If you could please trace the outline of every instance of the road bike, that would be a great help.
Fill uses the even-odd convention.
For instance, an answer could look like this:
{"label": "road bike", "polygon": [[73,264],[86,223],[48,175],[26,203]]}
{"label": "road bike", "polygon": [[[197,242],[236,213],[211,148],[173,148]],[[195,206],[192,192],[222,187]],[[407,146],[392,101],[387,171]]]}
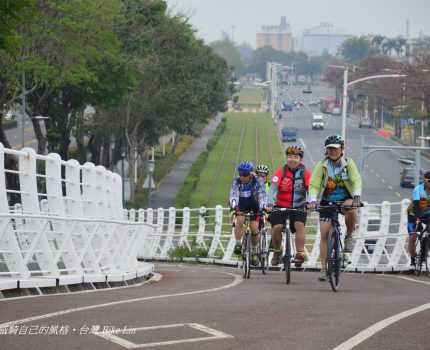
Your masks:
{"label": "road bike", "polygon": [[[418,219],[416,233],[415,233],[417,238],[416,242],[415,271],[415,275],[420,276],[424,269],[427,276],[429,275],[428,259],[429,257],[430,236],[429,227],[429,219],[424,220]],[[419,243],[419,251],[417,249]]]}

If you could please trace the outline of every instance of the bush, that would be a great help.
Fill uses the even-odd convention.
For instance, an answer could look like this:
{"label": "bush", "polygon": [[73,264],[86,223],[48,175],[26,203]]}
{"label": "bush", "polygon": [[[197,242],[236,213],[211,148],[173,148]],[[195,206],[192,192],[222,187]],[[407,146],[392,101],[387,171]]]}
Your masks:
{"label": "bush", "polygon": [[182,260],[182,259],[187,257],[200,258],[207,258],[208,256],[208,249],[201,247],[197,245],[193,244],[190,249],[185,245],[181,245],[171,249],[168,252],[168,256],[170,260]]}

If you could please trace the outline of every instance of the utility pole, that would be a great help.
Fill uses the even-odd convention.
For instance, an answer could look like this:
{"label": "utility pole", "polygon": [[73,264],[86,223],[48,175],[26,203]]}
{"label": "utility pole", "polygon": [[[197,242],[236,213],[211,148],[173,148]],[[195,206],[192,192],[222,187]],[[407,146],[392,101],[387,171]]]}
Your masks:
{"label": "utility pole", "polygon": [[25,124],[26,104],[26,88],[25,71],[23,71],[22,74],[22,107],[21,126],[21,147],[24,148],[25,146]]}

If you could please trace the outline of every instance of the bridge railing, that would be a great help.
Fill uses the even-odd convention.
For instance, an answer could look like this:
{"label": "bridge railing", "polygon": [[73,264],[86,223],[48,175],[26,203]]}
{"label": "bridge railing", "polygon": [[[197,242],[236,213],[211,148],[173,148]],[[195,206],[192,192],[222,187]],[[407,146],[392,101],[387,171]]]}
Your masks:
{"label": "bridge railing", "polygon": [[[236,265],[238,261],[233,252],[235,241],[231,224],[229,209],[218,206],[214,208],[204,208],[192,209],[188,208],[150,209],[126,212],[125,215],[132,221],[137,220],[156,225],[156,231],[147,238],[139,251],[138,256],[145,259],[168,259],[174,256],[175,249],[179,247],[187,247],[190,252],[194,248],[199,248],[205,252],[208,257],[199,260]],[[394,203],[384,202],[380,204],[366,204],[359,212],[359,218],[354,236],[354,248],[350,256],[351,263],[347,266],[347,270],[368,271],[399,271],[408,269],[410,260],[407,250],[407,219],[406,210],[409,200]],[[304,268],[319,268],[319,225],[318,214],[313,213],[308,216],[306,228],[306,243],[305,250],[307,258]],[[345,233],[345,226],[341,215],[341,224]]]}
{"label": "bridge railing", "polygon": [[151,272],[154,267],[150,264],[137,262],[138,247],[142,246],[147,237],[154,232],[156,226],[141,222],[131,222],[125,219],[122,203],[122,181],[120,176],[100,166],[96,166],[90,162],[81,165],[75,160],[63,161],[58,154],[38,155],[33,149],[25,148],[19,151],[5,148],[0,143],[0,290],[15,288],[46,287],[87,282],[120,282],[140,277]]}

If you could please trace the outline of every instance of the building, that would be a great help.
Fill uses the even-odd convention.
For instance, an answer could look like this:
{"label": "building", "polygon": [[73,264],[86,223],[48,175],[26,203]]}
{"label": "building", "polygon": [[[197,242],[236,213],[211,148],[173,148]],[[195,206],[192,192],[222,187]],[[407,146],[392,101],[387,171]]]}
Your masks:
{"label": "building", "polygon": [[300,50],[306,53],[311,56],[318,56],[327,53],[331,55],[336,55],[339,46],[347,39],[352,36],[345,33],[343,30],[337,29],[330,23],[322,23],[316,27],[309,29],[304,31],[302,35],[298,40],[298,45]]}
{"label": "building", "polygon": [[276,50],[286,52],[291,52],[294,48],[292,35],[291,30],[291,26],[288,24],[285,16],[281,17],[281,21],[280,25],[268,25],[262,26],[261,31],[257,33],[256,38],[256,48],[271,47]]}

